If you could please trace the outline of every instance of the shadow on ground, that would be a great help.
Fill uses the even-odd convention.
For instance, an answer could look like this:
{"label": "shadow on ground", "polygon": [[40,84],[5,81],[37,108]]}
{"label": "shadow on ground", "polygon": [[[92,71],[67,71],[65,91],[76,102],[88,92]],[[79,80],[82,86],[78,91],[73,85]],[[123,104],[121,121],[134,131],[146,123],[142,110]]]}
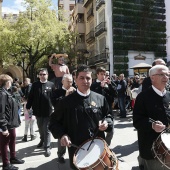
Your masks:
{"label": "shadow on ground", "polygon": [[72,169],[68,169],[69,165],[69,160],[67,159],[65,159],[66,163],[64,164],[59,164],[57,161],[57,159],[54,159],[49,162],[43,164],[35,168],[28,168],[25,170],[42,170],[42,169],[46,170],[44,169],[49,170],[70,170]]}
{"label": "shadow on ground", "polygon": [[116,157],[119,159],[120,159],[121,162],[121,157],[127,156],[131,154],[136,151],[138,151],[138,143],[136,140],[134,143],[127,145],[121,146],[123,145],[118,145],[114,148],[112,150],[114,153],[120,155]]}

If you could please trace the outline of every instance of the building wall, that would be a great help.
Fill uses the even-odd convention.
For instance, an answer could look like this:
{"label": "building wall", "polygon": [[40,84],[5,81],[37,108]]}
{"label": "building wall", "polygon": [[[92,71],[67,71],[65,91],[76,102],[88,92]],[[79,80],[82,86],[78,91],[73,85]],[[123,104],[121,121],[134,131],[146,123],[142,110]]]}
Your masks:
{"label": "building wall", "polygon": [[63,9],[65,12],[65,16],[66,18],[70,18],[70,14],[71,15],[75,5],[75,0],[58,0],[59,8],[59,9],[62,8],[63,8]]}
{"label": "building wall", "polygon": [[[150,51],[154,53],[154,58],[158,58],[157,57],[165,59],[166,57],[166,33],[165,10],[165,3],[161,0],[140,1],[132,0],[127,1],[121,0],[114,0],[113,3],[113,37],[114,45],[113,43],[114,61],[114,69],[115,73],[119,74],[124,72],[126,76],[131,73],[128,66],[131,65],[132,61],[128,53],[130,51],[136,51],[139,55],[139,52],[143,53],[144,51],[148,53],[147,57],[151,58],[152,54],[148,56]],[[145,63],[151,64],[151,60],[147,59],[146,58]]]}

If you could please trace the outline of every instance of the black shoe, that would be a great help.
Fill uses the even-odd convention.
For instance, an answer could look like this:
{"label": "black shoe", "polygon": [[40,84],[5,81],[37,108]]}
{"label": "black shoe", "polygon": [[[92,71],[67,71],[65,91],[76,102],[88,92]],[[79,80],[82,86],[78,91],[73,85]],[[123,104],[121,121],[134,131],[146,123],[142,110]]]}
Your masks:
{"label": "black shoe", "polygon": [[45,155],[44,153],[45,157],[49,157],[51,154],[50,148],[47,148],[45,151]]}
{"label": "black shoe", "polygon": [[[36,135],[31,135],[31,141],[36,139]],[[38,147],[38,146],[37,145],[37,147]]]}
{"label": "black shoe", "polygon": [[65,162],[65,161],[64,157],[59,157],[57,161],[62,164],[66,163]]}
{"label": "black shoe", "polygon": [[43,141],[41,140],[39,144],[38,143],[37,148],[39,148],[43,146]]}
{"label": "black shoe", "polygon": [[23,164],[25,161],[17,158],[17,157],[13,158],[10,158],[10,163],[13,164]]}
{"label": "black shoe", "polygon": [[27,135],[23,135],[25,136],[22,138],[22,141],[27,142]]}
{"label": "black shoe", "polygon": [[3,170],[18,170],[20,168],[13,166],[13,165],[9,163],[10,164],[8,164],[1,169]]}
{"label": "black shoe", "polygon": [[139,165],[139,169],[142,170],[144,170],[144,166],[143,165]]}

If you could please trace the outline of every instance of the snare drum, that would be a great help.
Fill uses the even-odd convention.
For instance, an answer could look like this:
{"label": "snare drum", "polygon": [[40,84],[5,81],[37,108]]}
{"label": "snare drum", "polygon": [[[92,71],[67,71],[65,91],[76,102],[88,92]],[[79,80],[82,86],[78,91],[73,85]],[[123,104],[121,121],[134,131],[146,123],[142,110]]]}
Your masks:
{"label": "snare drum", "polygon": [[78,149],[77,149],[74,155],[73,160],[74,165],[80,170],[89,170],[87,169],[94,170],[102,170],[107,169],[114,170],[118,170],[118,163],[117,159],[115,155],[108,147],[105,141],[101,138],[95,138],[88,151],[87,150],[90,144],[92,139],[91,139],[87,141],[83,144],[82,143],[81,148],[83,148],[86,150]]}
{"label": "snare drum", "polygon": [[156,141],[153,143],[152,150],[154,154],[155,158],[157,158],[162,164],[164,166],[169,169],[170,169],[170,129],[166,129],[168,130],[163,131],[158,137]]}

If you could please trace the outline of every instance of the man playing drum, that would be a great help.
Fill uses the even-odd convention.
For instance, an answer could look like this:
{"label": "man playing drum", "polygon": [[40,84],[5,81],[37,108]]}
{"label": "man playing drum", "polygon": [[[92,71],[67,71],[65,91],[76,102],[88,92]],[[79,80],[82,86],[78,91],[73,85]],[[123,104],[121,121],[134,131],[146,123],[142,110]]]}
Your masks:
{"label": "man playing drum", "polygon": [[[66,146],[68,147],[70,163],[71,168],[77,170],[73,163],[73,157],[76,150],[75,145],[79,146],[87,140],[93,137],[98,137],[105,138],[104,131],[112,131],[113,119],[111,115],[108,104],[104,96],[101,95],[94,92],[90,91],[90,87],[92,82],[91,72],[86,65],[81,65],[77,70],[76,75],[76,79],[77,91],[69,95],[60,101],[59,105],[51,116],[50,125],[49,127],[54,137],[55,138],[59,138],[62,146]],[[88,152],[85,149],[84,152]],[[70,147],[74,145],[74,147]]]}
{"label": "man playing drum", "polygon": [[152,145],[156,140],[162,131],[164,131],[168,126],[168,113],[166,109],[167,108],[169,107],[170,97],[170,92],[166,91],[165,88],[166,85],[169,80],[169,70],[166,66],[162,65],[157,65],[153,67],[149,70],[149,74],[152,82],[152,86],[147,89],[148,90],[142,92],[137,96],[133,113],[133,124],[136,129],[137,129],[138,135],[138,140],[140,157],[142,158],[143,165],[140,165],[140,168],[146,170],[164,170],[169,169],[163,165],[159,160],[159,159],[154,158],[156,157],[153,153]]}

